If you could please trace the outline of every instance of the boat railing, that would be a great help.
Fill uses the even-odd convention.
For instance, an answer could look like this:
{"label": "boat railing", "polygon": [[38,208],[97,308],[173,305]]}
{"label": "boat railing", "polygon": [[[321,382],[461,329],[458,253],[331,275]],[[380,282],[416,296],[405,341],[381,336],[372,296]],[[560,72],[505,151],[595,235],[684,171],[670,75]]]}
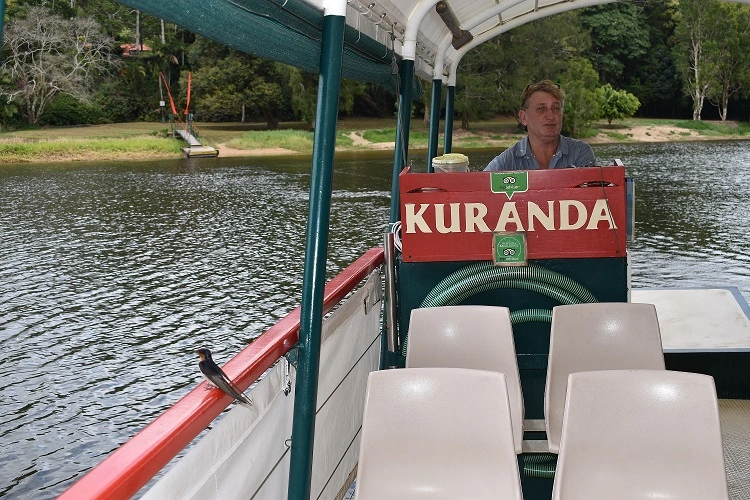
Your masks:
{"label": "boat railing", "polygon": [[[63,500],[81,499],[128,498],[134,495],[203,431],[233,400],[219,391],[203,391],[205,381],[192,390],[159,417],[120,447],[59,497]],[[301,310],[298,306],[222,367],[243,391],[254,383],[264,372],[283,356],[298,342]],[[385,262],[383,248],[374,248],[369,250],[330,281],[325,287],[324,302],[324,314],[333,309],[371,273]]]}

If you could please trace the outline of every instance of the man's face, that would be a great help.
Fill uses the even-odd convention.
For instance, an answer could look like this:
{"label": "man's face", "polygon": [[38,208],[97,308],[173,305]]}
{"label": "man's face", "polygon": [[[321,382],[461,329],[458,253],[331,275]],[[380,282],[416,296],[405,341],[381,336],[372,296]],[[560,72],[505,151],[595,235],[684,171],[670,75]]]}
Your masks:
{"label": "man's face", "polygon": [[529,136],[539,139],[546,140],[556,139],[559,135],[561,131],[563,114],[562,109],[562,102],[550,94],[542,91],[536,91],[529,97],[526,109],[520,110],[519,115],[522,124],[526,126]]}

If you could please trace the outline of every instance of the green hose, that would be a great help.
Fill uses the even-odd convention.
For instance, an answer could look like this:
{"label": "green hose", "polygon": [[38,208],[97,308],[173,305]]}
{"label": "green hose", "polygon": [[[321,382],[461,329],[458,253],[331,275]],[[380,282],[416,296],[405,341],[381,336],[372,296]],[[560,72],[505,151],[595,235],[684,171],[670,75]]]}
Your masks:
{"label": "green hose", "polygon": [[521,289],[530,291],[545,295],[563,304],[573,304],[582,302],[578,297],[554,285],[527,280],[513,279],[500,279],[497,281],[477,281],[464,284],[460,283],[446,290],[434,298],[432,303],[422,303],[421,307],[432,307],[459,304],[468,298],[482,292],[495,289],[508,288]]}
{"label": "green hose", "polygon": [[423,301],[421,307],[429,307],[428,303],[432,302],[433,296],[440,294],[444,290],[466,282],[499,279],[523,279],[551,284],[568,291],[581,299],[580,302],[597,302],[597,300],[589,291],[573,280],[557,272],[539,266],[533,265],[518,267],[496,267],[490,262],[478,262],[466,266],[451,273],[433,288]]}
{"label": "green hose", "polygon": [[514,311],[510,313],[511,322],[513,325],[530,322],[544,322],[551,323],[552,315],[552,310],[535,308],[536,309],[527,309]]}
{"label": "green hose", "polygon": [[556,455],[549,453],[543,453],[539,454],[526,454],[522,455],[523,467],[523,474],[528,477],[532,477],[553,479],[555,474],[557,459]]}
{"label": "green hose", "polygon": [[[453,272],[440,281],[426,296],[419,307],[433,307],[459,304],[468,298],[482,292],[495,289],[510,288],[532,291],[549,297],[562,304],[598,302],[595,296],[577,282],[557,272],[539,266],[531,265],[523,267],[496,267],[490,262],[480,262],[468,265]],[[527,309],[511,313],[512,324],[536,321],[551,322],[551,311],[542,309]],[[403,341],[402,355],[406,356],[408,345],[408,332]]]}

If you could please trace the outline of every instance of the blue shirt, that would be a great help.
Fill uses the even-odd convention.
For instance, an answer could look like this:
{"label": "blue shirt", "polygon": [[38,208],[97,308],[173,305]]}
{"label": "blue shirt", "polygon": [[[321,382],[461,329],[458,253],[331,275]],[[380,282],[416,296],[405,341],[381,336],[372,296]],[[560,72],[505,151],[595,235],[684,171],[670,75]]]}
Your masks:
{"label": "blue shirt", "polygon": [[[572,167],[570,166],[582,167],[596,165],[596,158],[590,145],[582,141],[560,135],[558,147],[549,164],[549,169]],[[531,149],[528,136],[526,137],[494,158],[484,170],[491,171],[534,170],[541,169]]]}

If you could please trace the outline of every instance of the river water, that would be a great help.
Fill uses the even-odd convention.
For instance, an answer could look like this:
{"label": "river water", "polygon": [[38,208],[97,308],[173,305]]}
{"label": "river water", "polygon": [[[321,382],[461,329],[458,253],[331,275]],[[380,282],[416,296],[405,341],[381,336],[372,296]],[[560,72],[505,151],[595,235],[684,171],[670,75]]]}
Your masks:
{"label": "river water", "polygon": [[[285,157],[257,159],[186,159],[154,162],[0,165],[0,470],[0,496],[11,498],[52,498],[201,381],[193,349],[209,345],[221,364],[300,303],[310,159]],[[634,287],[736,286],[750,300],[750,142],[603,145],[594,149],[603,164],[619,157],[637,180],[636,239],[632,246]],[[389,153],[366,153],[336,159],[328,271],[331,276],[367,249],[380,244],[388,215],[392,159]],[[495,154],[488,150],[468,152],[473,169],[481,169]],[[413,156],[415,170],[424,170],[424,157]]]}

